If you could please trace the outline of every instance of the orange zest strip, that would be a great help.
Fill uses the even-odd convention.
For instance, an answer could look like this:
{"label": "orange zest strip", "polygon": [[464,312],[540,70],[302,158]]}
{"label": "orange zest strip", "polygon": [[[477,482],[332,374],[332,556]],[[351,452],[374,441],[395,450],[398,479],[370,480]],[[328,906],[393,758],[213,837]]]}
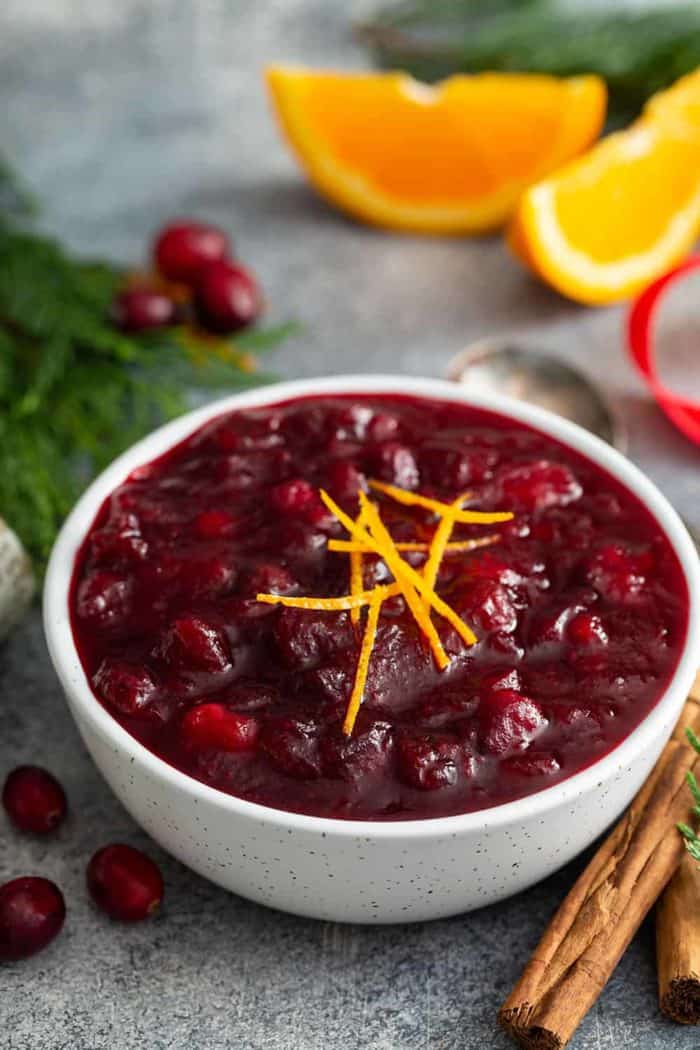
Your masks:
{"label": "orange zest strip", "polygon": [[[391,554],[391,563],[382,555],[387,565],[395,576],[397,582],[401,582],[401,577],[407,580],[430,604],[434,610],[451,624],[466,644],[471,645],[477,641],[476,635],[451,607],[438,596],[433,589],[429,587],[421,574],[417,572],[396,553],[391,550],[393,543],[381,520],[375,507],[367,501],[364,494],[360,494],[361,503],[367,503],[369,519],[379,537],[388,548],[385,552]],[[421,617],[416,620],[423,629],[423,606],[419,604]],[[432,636],[433,623],[428,616],[428,621],[431,631],[426,631],[428,638]],[[406,593],[402,587],[402,593]]]}
{"label": "orange zest strip", "polygon": [[[501,539],[497,533],[487,536],[469,540],[448,542],[445,547],[445,552],[466,552],[496,543]],[[357,541],[331,539],[328,543],[328,550],[333,552],[348,553],[360,552],[365,553],[373,553],[366,545]],[[431,544],[424,542],[395,542],[394,546],[398,552],[429,552]]]}
{"label": "orange zest strip", "polygon": [[376,587],[368,606],[368,614],[356,671],[355,678],[342,729],[346,736],[351,736],[362,701],[368,675],[370,661],[376,638],[379,614],[382,602],[387,595],[388,587]]}
{"label": "orange zest strip", "polygon": [[[405,505],[422,507],[442,516],[452,511],[452,505],[405,490],[393,485],[371,480],[368,485],[374,490],[378,491]],[[512,520],[513,516],[512,512],[484,512],[464,510],[459,510],[454,518],[455,522],[470,524],[490,524],[504,522]],[[467,493],[460,497],[462,504],[469,497]]]}
{"label": "orange zest strip", "polygon": [[[392,538],[386,529],[374,504],[361,494],[360,501],[365,510],[365,517],[372,537],[383,560],[399,585],[404,599],[416,622],[428,641],[438,668],[443,671],[449,664],[449,660],[436,629],[430,618],[430,613],[418,596],[415,585],[404,570],[410,568],[394,547]],[[423,579],[416,572],[416,578]]]}
{"label": "orange zest strip", "polygon": [[[459,510],[467,497],[467,493],[455,498],[450,508],[441,519],[436,529],[431,541],[428,558],[423,568],[423,576],[427,585],[434,591],[436,585],[439,569],[446,547],[455,524],[455,515]],[[429,608],[429,603],[424,598],[424,605]]]}
{"label": "orange zest strip", "polygon": [[[305,597],[294,597],[260,593],[256,595],[256,601],[271,605],[281,605],[287,607],[330,612],[357,609],[370,604],[374,596],[376,588],[369,591],[363,591],[355,595],[347,595],[333,598]],[[401,592],[397,582],[386,587],[387,593],[384,597],[391,597]]]}
{"label": "orange zest strip", "polygon": [[[352,595],[360,594],[363,590],[364,581],[363,576],[363,551],[358,549],[350,553],[350,591]],[[355,625],[359,625],[360,619],[360,609],[356,607],[351,610],[351,622]],[[356,520],[360,526],[364,520],[364,510],[362,508]]]}
{"label": "orange zest strip", "polygon": [[[361,506],[366,508],[365,514],[367,519],[372,525],[372,534],[348,517],[322,488],[320,494],[324,504],[353,537],[363,542],[382,558],[395,577],[408,606],[416,621],[428,640],[439,668],[444,669],[448,666],[449,661],[436,630],[416,594],[415,585],[401,569],[411,569],[395,550],[392,539],[384,527],[376,509],[367,499],[363,492],[360,496]],[[412,570],[414,578],[421,580],[420,576]]]}

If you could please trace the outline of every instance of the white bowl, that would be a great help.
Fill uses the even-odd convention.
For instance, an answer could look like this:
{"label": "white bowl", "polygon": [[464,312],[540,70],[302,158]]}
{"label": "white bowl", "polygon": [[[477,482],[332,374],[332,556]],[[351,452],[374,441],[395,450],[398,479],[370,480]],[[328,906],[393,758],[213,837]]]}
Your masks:
{"label": "white bowl", "polygon": [[[109,785],[133,817],[160,845],[198,873],[228,889],[266,905],[325,920],[376,923],[428,920],[466,911],[519,892],[560,867],[589,845],[621,812],[643,783],[675,724],[697,669],[700,637],[700,568],[695,550],[677,514],[650,481],[619,453],[587,432],[546,411],[508,399],[472,393],[445,381],[384,376],[352,376],[281,384],[230,397],[189,414],[149,435],[117,459],[87,490],[67,520],[55,544],[46,578],[44,601],[45,628],[51,657],[85,744]],[[115,721],[94,696],[78,657],[70,625],[68,599],[74,558],[104,499],[139,465],[149,462],[218,414],[305,395],[400,393],[464,403],[496,411],[537,428],[592,459],[643,500],[667,536],[683,567],[690,594],[688,633],[676,671],[663,696],[635,730],[609,754],[569,779],[522,799],[477,812],[437,819],[373,822],[326,819],[281,811],[232,797],[185,775],[152,754]]]}

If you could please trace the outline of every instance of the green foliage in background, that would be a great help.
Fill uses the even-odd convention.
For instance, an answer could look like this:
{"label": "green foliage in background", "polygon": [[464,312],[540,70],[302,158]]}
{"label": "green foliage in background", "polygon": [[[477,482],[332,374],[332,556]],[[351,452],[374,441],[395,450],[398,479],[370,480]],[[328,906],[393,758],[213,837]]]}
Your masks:
{"label": "green foliage in background", "polygon": [[649,96],[700,65],[700,3],[671,5],[651,3],[637,9],[622,10],[618,5],[595,7],[583,0],[575,4],[558,0],[496,0],[487,4],[477,0],[406,0],[380,8],[373,18],[357,28],[360,38],[367,44],[381,66],[404,69],[429,82],[453,73],[490,70],[536,72],[562,76],[596,72],[608,82],[612,123],[618,124],[635,117]]}
{"label": "green foliage in background", "polygon": [[58,243],[32,232],[27,221],[34,205],[6,165],[0,164],[0,515],[16,530],[41,572],[62,520],[88,481],[126,447],[150,429],[187,409],[191,390],[230,392],[266,381],[269,377],[248,370],[246,355],[278,345],[296,326],[252,330],[217,352],[203,348],[195,354],[176,328],[145,336],[124,335],[112,327],[108,319],[109,306],[124,274],[111,263],[77,260]]}

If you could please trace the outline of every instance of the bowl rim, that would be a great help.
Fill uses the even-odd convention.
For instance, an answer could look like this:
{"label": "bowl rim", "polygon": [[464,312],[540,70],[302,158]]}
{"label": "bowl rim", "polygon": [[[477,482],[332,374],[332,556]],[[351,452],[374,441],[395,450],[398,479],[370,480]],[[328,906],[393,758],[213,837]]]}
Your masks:
{"label": "bowl rim", "polygon": [[[290,830],[310,832],[329,837],[360,837],[376,840],[431,838],[484,830],[533,819],[595,789],[645,752],[677,714],[695,678],[700,650],[700,560],[681,518],[652,481],[622,454],[583,428],[542,408],[504,396],[469,390],[448,380],[383,374],[349,374],[281,382],[230,395],[187,413],[151,432],[120,455],[92,482],[71,511],[56,540],[48,564],[43,593],[44,630],[52,662],[75,718],[74,706],[101,738],[162,783],[232,814]],[[151,752],[115,720],[96,698],[81,666],[70,623],[69,595],[75,557],[105,498],[138,466],[152,461],[215,417],[234,410],[261,407],[308,396],[393,394],[460,403],[496,412],[541,431],[596,463],[634,493],[646,506],[669,541],[680,562],[688,589],[689,603],[686,638],[675,671],[654,707],[631,733],[604,756],[561,782],[513,801],[468,813],[442,817],[399,820],[362,820],[321,817],[287,811],[238,798],[191,777]]]}

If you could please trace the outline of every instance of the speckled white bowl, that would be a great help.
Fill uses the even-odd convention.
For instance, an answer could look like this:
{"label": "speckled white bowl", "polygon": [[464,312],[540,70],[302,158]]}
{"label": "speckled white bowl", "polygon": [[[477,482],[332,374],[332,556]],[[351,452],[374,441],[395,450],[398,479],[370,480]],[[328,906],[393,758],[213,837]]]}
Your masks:
{"label": "speckled white bowl", "polygon": [[[45,627],[50,653],[82,738],[108,783],[135,820],[163,847],[200,874],[230,890],[267,905],[320,919],[366,923],[385,923],[433,919],[473,909],[523,890],[570,860],[593,841],[624,809],[645,779],[674,726],[696,671],[700,649],[700,570],[696,552],[677,514],[652,483],[624,457],[585,431],[545,411],[503,398],[471,394],[454,384],[430,379],[354,376],[280,384],[218,401],[158,430],[119,457],[89,488],[66,521],[52,553],[45,584]],[[155,458],[219,413],[315,394],[392,392],[465,403],[496,411],[535,427],[593,459],[640,497],[665,532],[683,566],[690,593],[689,633],[676,672],[663,697],[635,731],[607,756],[568,780],[522,799],[479,812],[439,819],[390,822],[343,821],[292,814],[234,798],[186,776],[149,752],[110,716],[92,694],[79,660],[69,623],[68,594],[75,555],[103,500],[134,468]]]}

